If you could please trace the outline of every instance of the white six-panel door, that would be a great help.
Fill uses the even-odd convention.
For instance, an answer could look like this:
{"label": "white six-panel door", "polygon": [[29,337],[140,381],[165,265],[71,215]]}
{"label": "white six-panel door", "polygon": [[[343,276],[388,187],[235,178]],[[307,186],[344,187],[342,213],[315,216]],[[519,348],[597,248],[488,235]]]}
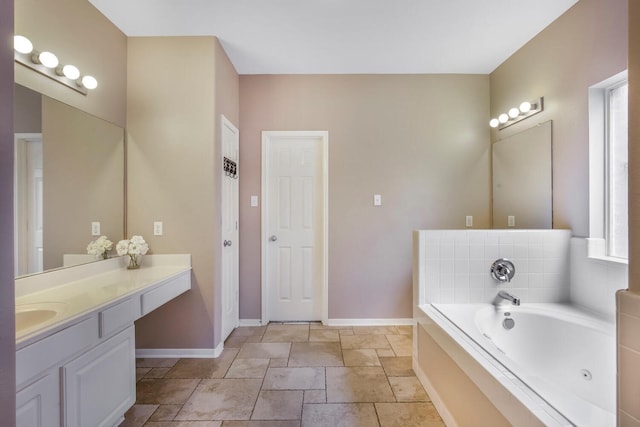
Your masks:
{"label": "white six-panel door", "polygon": [[239,130],[228,120],[222,115],[221,119],[222,131],[222,155],[236,163],[238,173],[235,177],[222,170],[222,237],[223,241],[222,256],[222,312],[221,333],[223,342],[239,323],[239,222]]}
{"label": "white six-panel door", "polygon": [[263,321],[297,321],[326,320],[326,162],[327,132],[263,132]]}

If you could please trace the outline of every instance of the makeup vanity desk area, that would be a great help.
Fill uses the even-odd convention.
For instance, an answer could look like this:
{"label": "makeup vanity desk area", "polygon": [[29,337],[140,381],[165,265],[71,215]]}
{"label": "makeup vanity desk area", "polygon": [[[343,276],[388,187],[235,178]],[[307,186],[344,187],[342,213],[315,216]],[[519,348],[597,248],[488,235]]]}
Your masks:
{"label": "makeup vanity desk area", "polygon": [[135,346],[134,321],[190,289],[191,285],[191,255],[145,255],[138,270],[126,270],[127,260],[123,257],[77,266],[16,279],[16,385],[17,427],[54,426],[58,427],[115,426],[123,420],[124,413],[135,403]]}

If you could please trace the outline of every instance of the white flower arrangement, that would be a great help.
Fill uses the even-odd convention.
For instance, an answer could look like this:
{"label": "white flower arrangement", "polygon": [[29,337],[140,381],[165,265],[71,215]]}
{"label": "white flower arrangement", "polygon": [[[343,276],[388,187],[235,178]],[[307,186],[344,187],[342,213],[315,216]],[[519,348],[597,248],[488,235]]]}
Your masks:
{"label": "white flower arrangement", "polygon": [[101,256],[105,259],[108,258],[108,252],[113,248],[113,242],[109,240],[106,236],[102,235],[97,239],[89,243],[87,247],[87,253],[94,255],[97,257]]}
{"label": "white flower arrangement", "polygon": [[130,257],[130,263],[128,268],[133,269],[138,267],[138,262],[137,257],[140,255],[145,255],[149,249],[148,245],[142,236],[135,235],[130,238],[132,239],[123,240],[119,241],[116,246],[116,250],[118,255],[122,256],[127,255]]}

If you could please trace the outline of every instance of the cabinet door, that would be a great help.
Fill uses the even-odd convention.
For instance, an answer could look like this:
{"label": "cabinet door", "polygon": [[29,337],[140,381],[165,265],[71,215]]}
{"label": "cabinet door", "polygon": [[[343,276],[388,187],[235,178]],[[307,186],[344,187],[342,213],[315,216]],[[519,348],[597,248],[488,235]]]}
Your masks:
{"label": "cabinet door", "polygon": [[134,327],[132,326],[123,331],[75,359],[63,367],[64,399],[64,410],[65,426],[70,427],[112,426],[122,419],[123,415],[135,402],[135,356]]}
{"label": "cabinet door", "polygon": [[32,384],[24,388],[16,394],[16,427],[49,427],[60,426],[60,406],[59,379],[58,370],[52,370],[43,377]]}

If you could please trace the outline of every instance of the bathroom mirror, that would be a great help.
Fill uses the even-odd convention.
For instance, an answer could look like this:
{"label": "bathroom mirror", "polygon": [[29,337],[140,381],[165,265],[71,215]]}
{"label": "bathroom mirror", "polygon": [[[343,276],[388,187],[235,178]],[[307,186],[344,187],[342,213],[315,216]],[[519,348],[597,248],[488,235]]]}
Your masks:
{"label": "bathroom mirror", "polygon": [[512,228],[527,229],[553,229],[552,218],[552,122],[548,121],[496,142],[492,145],[493,221],[493,228],[500,229]]}
{"label": "bathroom mirror", "polygon": [[20,85],[16,84],[14,110],[15,154],[15,232],[16,256],[15,266],[16,276],[36,273],[69,265],[97,260],[94,256],[87,255],[87,244],[101,235],[105,235],[115,243],[124,237],[124,130],[113,124]]}

